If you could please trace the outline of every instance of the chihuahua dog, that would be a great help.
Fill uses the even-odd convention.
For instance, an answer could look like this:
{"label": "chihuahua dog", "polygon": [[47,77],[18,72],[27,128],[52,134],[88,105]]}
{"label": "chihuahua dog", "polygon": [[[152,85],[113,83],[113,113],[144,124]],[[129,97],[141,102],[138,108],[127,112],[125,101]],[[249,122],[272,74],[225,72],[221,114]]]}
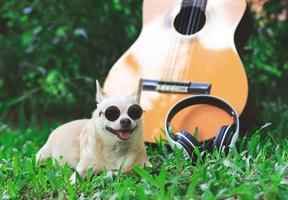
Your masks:
{"label": "chihuahua dog", "polygon": [[[79,174],[84,178],[88,169],[92,169],[96,173],[105,169],[109,170],[121,168],[123,173],[131,170],[134,165],[146,166],[152,166],[148,160],[143,138],[142,123],[141,117],[143,112],[139,105],[140,101],[141,85],[134,96],[108,96],[101,88],[98,81],[96,81],[97,89],[96,102],[97,100],[97,108],[93,113],[91,119],[85,119],[73,121],[63,125],[54,130],[49,137],[47,142],[36,155],[36,159],[40,162],[45,160],[50,157],[58,160],[60,164],[67,164],[76,169]],[[71,177],[72,182],[76,182],[76,172]]]}

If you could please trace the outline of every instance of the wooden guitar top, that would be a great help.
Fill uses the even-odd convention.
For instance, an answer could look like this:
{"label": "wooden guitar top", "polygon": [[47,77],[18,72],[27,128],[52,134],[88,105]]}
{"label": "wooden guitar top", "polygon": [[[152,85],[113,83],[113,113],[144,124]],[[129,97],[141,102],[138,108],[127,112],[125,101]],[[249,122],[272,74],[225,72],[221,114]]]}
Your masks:
{"label": "wooden guitar top", "polygon": [[[123,94],[130,95],[138,86],[139,79],[143,78],[148,79],[182,81],[186,81],[208,83],[212,84],[211,94],[224,99],[234,106],[237,111],[240,115],[246,104],[248,93],[248,84],[245,70],[236,50],[234,42],[234,33],[241,19],[246,8],[246,0],[208,0],[206,11],[206,22],[203,28],[195,34],[189,35],[182,35],[177,32],[173,26],[174,18],[179,12],[182,1],[174,0],[145,0],[143,6],[143,28],[138,39],[131,47],[117,62],[112,68],[104,84],[104,90],[110,95]],[[178,114],[172,122],[174,131],[185,130],[193,134],[196,128],[199,128],[198,139],[200,141],[212,138],[216,135],[218,129],[223,125],[232,123],[232,118],[223,111],[217,108],[206,105],[198,105],[189,107]],[[192,94],[180,94],[162,93],[151,91],[142,91],[141,105],[145,111],[144,118],[144,133],[145,141],[150,142],[154,142],[161,137],[166,138],[161,130],[164,126],[164,121],[168,110],[179,100]]]}

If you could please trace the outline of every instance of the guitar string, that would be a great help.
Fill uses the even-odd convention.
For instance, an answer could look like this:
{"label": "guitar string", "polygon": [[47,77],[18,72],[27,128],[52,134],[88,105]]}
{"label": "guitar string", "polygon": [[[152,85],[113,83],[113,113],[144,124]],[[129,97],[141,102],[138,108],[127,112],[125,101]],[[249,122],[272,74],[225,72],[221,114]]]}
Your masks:
{"label": "guitar string", "polygon": [[[182,23],[181,28],[181,33],[182,35],[178,37],[181,37],[178,45],[181,46],[182,46],[182,40],[184,36],[185,38],[185,33],[187,36],[187,30],[189,33],[189,26],[191,22],[192,19],[193,21],[193,8],[191,11],[189,8],[189,4],[186,8],[186,5],[182,5],[184,6],[185,15],[183,15],[184,23]],[[181,69],[179,69],[179,56],[181,61],[181,49],[179,53],[178,51],[178,56],[176,60],[175,61],[173,68],[173,79],[177,80],[177,76],[179,80],[181,77]],[[188,14],[188,24],[186,18]],[[184,28],[187,27],[187,29]]]}
{"label": "guitar string", "polygon": [[[184,37],[189,34],[189,31],[191,23],[194,19],[194,8],[192,4],[192,9],[189,13],[190,8],[189,4],[185,10],[187,12],[186,16],[183,17],[185,22],[183,25],[182,31],[181,32],[184,36],[181,35],[181,37],[178,45],[183,47],[183,37]],[[177,60],[175,60],[174,66],[176,70],[176,72],[174,72],[174,79],[181,78],[181,69],[182,71],[181,61],[179,61],[179,59],[181,60],[183,50],[182,49],[182,53],[180,49],[180,53],[179,51],[178,54]],[[186,17],[188,13],[189,18],[187,24],[187,20]],[[187,27],[186,29],[184,28]],[[179,76],[180,74],[180,78]]]}
{"label": "guitar string", "polygon": [[[175,53],[172,65],[172,71],[171,69],[172,75],[172,77],[171,75],[173,81],[177,81],[177,78],[179,74],[178,71],[181,71],[178,68],[179,61],[179,57],[182,57],[178,55],[179,51],[180,46],[181,47],[182,40],[182,36],[180,33],[179,35],[176,46],[177,46],[176,53]],[[191,10],[190,14],[189,15],[189,9],[186,9],[188,12],[189,17],[188,26],[186,30],[186,36],[188,33],[190,28],[190,24],[191,24],[194,17],[195,9],[194,5]],[[186,25],[184,20],[184,23],[182,23],[182,26],[185,27],[184,25]],[[187,17],[184,14],[183,18],[185,19]]]}
{"label": "guitar string", "polygon": [[[197,45],[196,41],[197,43],[198,36],[197,32],[191,40],[192,44],[190,45],[189,46],[187,50],[189,52],[187,57],[186,59],[185,66],[187,66],[185,72],[185,80],[189,81],[189,76],[193,70],[193,66],[190,66],[193,58],[193,53]],[[198,30],[200,26],[201,21],[202,1],[201,2],[195,6],[199,6],[198,10],[197,8],[198,14],[196,14],[197,18],[195,20],[196,24],[194,24],[194,31]],[[190,81],[193,82],[193,80]]]}
{"label": "guitar string", "polygon": [[[181,44],[182,35],[178,34],[177,32],[173,35],[174,31],[172,30],[171,29],[172,34],[171,34],[172,39],[170,39],[176,41],[171,44],[175,47],[173,48],[169,47],[168,55],[168,59],[165,59],[166,62],[163,63],[171,63],[168,69],[169,70],[164,70],[164,74],[162,74],[161,80],[172,78],[172,81],[176,81],[177,78],[179,74],[177,71],[178,65],[177,53],[179,52],[179,48]],[[195,23],[196,23],[199,24],[199,22],[197,23],[198,19],[199,18],[194,16],[195,15],[197,16],[197,12],[194,11],[197,10],[197,5],[201,3],[201,2],[197,4],[198,1],[196,0],[196,5],[193,4],[193,8],[191,10],[189,18],[188,26],[186,31],[186,35],[190,35],[189,34],[191,27],[194,32],[193,28],[195,27]],[[180,32],[184,32],[183,27],[185,30],[185,19],[187,14],[189,15],[189,9],[187,13],[183,13],[183,18],[182,16],[179,25],[180,23]],[[169,56],[171,51],[172,48],[172,56]],[[169,65],[164,64],[164,68]],[[188,74],[186,69],[182,71],[186,71],[186,75]],[[193,47],[195,45],[189,45]],[[182,7],[179,11],[181,12]],[[191,19],[193,22],[191,24]],[[171,76],[171,72],[172,74],[174,76]],[[190,25],[193,24],[192,27]],[[187,79],[186,77],[185,75],[185,79]]]}
{"label": "guitar string", "polygon": [[[167,52],[165,53],[166,55],[163,61],[159,70],[160,77],[160,81],[165,81],[167,77],[166,78],[167,72],[170,70],[168,69],[167,68],[169,64],[169,60],[171,59],[170,54],[173,54],[174,49],[173,46],[174,46],[175,34],[173,30],[173,26],[174,25],[169,24],[169,27],[170,25],[172,26],[171,30],[168,26],[170,32],[169,35],[169,47]],[[162,73],[163,72],[165,73]]]}
{"label": "guitar string", "polygon": [[[169,49],[166,54],[166,56],[161,67],[160,68],[161,77],[160,80],[163,81],[167,81],[168,77],[169,79],[170,64],[172,59],[174,59],[169,55],[174,55],[175,53],[175,41],[177,41],[177,32],[176,34],[173,28],[174,24],[174,22],[171,26],[171,24],[168,25],[173,27],[170,29],[171,33],[169,35],[170,40],[169,45]],[[181,9],[181,7],[179,11],[180,13]],[[165,71],[164,72],[164,73],[161,72]]]}
{"label": "guitar string", "polygon": [[[179,46],[179,40],[181,40],[181,36],[178,32],[173,29],[172,31],[175,33],[175,38],[173,52],[170,57],[171,57],[168,70],[167,76],[166,78],[171,80],[172,81],[174,80],[173,76],[175,69],[173,68],[175,68],[174,64],[177,57]],[[184,12],[182,17],[180,16],[179,28],[179,32],[181,32],[182,27],[184,26],[185,20],[185,16],[186,14],[184,9],[183,12]],[[179,13],[178,14],[181,14],[182,9],[182,5],[181,3],[181,8]]]}
{"label": "guitar string", "polygon": [[[180,38],[179,33],[173,29],[171,29],[171,31],[173,34],[172,38],[173,37],[172,41],[173,43],[170,48],[173,50],[169,52],[166,64],[168,65],[164,66],[167,70],[166,69],[164,74],[165,75],[163,75],[166,80],[173,81],[173,79],[171,77],[171,72],[173,75],[173,60],[175,60],[175,56],[177,56],[177,52],[178,48],[177,47],[178,41]],[[179,27],[181,28],[184,24],[182,23],[185,23],[184,19],[186,18],[184,17],[186,16],[180,18]],[[175,20],[178,14],[180,14],[182,10],[182,3],[179,12],[174,19]],[[173,22],[173,26],[174,28],[174,24]],[[183,14],[185,15],[185,13]]]}
{"label": "guitar string", "polygon": [[[197,31],[200,27],[200,26],[202,15],[201,16],[202,9],[203,7],[204,12],[205,12],[208,0],[204,0],[203,2],[205,3],[201,3],[199,11],[200,12],[199,15],[200,19],[199,17],[196,27]],[[187,60],[187,65],[190,65],[193,58],[192,52],[193,53],[195,48],[195,44],[194,46],[189,48],[191,52],[190,52],[189,56],[190,55]],[[189,66],[191,67],[188,67],[188,72],[186,74],[186,79],[188,79],[190,74],[193,72],[193,66]],[[194,40],[194,44],[198,40],[198,36],[200,35],[196,34]]]}
{"label": "guitar string", "polygon": [[[188,48],[186,45],[185,48],[187,48],[187,52],[188,54],[186,60],[183,62],[185,67],[183,71],[183,72],[182,76],[185,81],[189,81],[188,77],[187,76],[188,73],[187,72],[190,68],[189,63],[187,63],[187,58],[192,54],[193,50],[191,52],[190,50],[195,48],[195,43],[193,42],[195,35],[195,33],[194,33],[197,29],[197,27],[199,15],[198,11],[199,11],[198,7],[200,3],[199,4],[197,0],[193,5],[195,9],[194,11],[195,17],[193,14],[194,19],[192,25],[187,32],[192,33],[190,38],[186,38],[189,40],[187,46],[188,44]],[[192,43],[191,45],[191,41],[192,39]]]}
{"label": "guitar string", "polygon": [[[197,0],[193,2],[191,12],[190,10],[190,14],[188,24],[185,35],[188,37],[189,37],[191,29],[193,30],[194,27],[196,22],[195,19],[196,18],[195,15],[197,16],[197,11],[196,13],[197,7],[197,2],[198,2]],[[181,73],[183,66],[181,66],[181,64],[183,65],[183,61],[181,62],[180,60],[180,64],[179,63],[179,57],[178,55],[178,60],[175,61],[174,65],[174,74],[173,79],[175,79],[180,75],[181,78]],[[181,35],[180,41],[178,45],[180,46],[181,44],[182,37]],[[182,71],[186,71],[186,70],[184,67],[184,70]],[[176,70],[177,73],[175,73]],[[178,72],[179,70],[180,72],[180,73]],[[181,56],[180,58],[181,60]],[[185,63],[184,66],[185,67]],[[180,66],[180,70],[179,68]]]}

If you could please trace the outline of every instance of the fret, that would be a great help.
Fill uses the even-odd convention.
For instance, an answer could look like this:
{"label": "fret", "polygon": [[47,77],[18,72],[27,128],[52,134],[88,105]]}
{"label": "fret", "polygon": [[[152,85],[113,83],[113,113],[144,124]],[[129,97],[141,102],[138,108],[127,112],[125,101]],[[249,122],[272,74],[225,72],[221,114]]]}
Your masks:
{"label": "fret", "polygon": [[182,6],[180,7],[184,8],[182,7],[187,7],[192,6],[199,7],[204,10],[206,9],[207,1],[209,0],[183,0],[182,2]]}

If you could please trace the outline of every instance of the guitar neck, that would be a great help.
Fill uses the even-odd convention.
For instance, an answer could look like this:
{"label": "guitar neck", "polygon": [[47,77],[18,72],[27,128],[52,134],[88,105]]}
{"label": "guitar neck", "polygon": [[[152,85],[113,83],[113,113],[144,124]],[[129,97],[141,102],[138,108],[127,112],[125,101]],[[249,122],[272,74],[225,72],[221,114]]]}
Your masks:
{"label": "guitar neck", "polygon": [[194,6],[192,7],[196,6],[194,7],[199,7],[203,10],[207,9],[206,8],[207,2],[209,0],[183,0],[182,3],[182,8],[185,7]]}

